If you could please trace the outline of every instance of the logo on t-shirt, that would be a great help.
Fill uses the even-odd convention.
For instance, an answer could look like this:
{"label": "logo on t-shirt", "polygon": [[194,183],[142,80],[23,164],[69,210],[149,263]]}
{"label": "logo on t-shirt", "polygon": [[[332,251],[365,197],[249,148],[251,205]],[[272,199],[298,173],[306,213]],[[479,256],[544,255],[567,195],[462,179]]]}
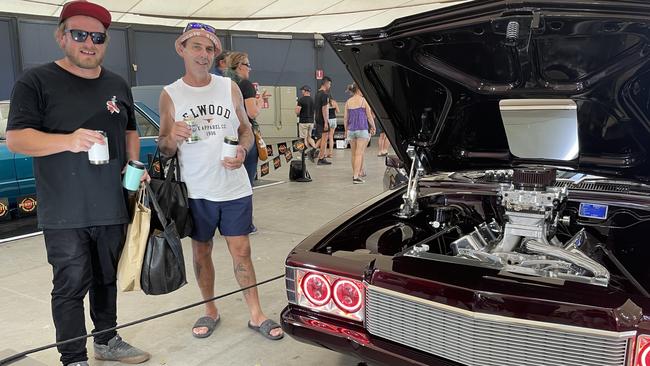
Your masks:
{"label": "logo on t-shirt", "polygon": [[106,104],[107,109],[111,114],[116,113],[120,114],[120,109],[118,108],[117,103],[116,96],[114,96],[110,99],[112,100],[107,101]]}

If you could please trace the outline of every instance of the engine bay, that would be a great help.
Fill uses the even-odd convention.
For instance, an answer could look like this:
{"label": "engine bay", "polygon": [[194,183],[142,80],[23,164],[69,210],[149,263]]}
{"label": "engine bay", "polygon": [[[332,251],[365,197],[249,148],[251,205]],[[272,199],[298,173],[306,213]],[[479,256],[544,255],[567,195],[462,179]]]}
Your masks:
{"label": "engine bay", "polygon": [[637,235],[650,229],[650,215],[642,205],[631,205],[625,202],[616,202],[615,194],[604,192],[578,190],[564,180],[557,181],[558,173],[555,169],[537,168],[503,171],[488,171],[475,175],[481,179],[457,188],[450,182],[432,184],[421,191],[417,199],[418,213],[408,218],[401,217],[397,208],[398,200],[393,200],[390,208],[378,208],[346,231],[346,238],[332,238],[325,250],[337,255],[354,252],[356,256],[412,257],[430,261],[444,261],[452,258],[458,263],[495,269],[504,272],[533,277],[558,279],[648,295],[647,289],[640,283],[646,283],[647,271],[640,257],[649,253]]}
{"label": "engine bay", "polygon": [[[505,271],[530,275],[567,279],[604,286],[608,286],[610,274],[604,266],[592,259],[584,252],[594,240],[588,237],[584,228],[578,231],[567,240],[560,240],[557,235],[561,220],[565,224],[570,224],[570,216],[562,216],[566,208],[568,192],[567,187],[554,187],[556,170],[548,169],[514,171],[511,183],[500,184],[496,197],[496,206],[504,212],[499,215],[499,222],[494,216],[490,222],[481,222],[468,233],[460,228],[452,218],[454,206],[443,205],[434,209],[436,214],[442,221],[434,221],[433,225],[440,227],[443,233],[451,228],[463,235],[449,244],[454,256],[481,262]],[[419,256],[423,251],[428,252],[427,244],[423,243],[404,252],[405,256]]]}

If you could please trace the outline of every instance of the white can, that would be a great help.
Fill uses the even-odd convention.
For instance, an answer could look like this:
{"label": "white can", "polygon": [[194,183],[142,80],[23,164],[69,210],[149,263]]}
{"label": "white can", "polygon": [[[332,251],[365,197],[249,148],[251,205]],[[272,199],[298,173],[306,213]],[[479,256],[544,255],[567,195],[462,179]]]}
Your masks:
{"label": "white can", "polygon": [[224,141],[222,145],[222,153],[221,160],[224,160],[225,157],[229,157],[234,158],[238,155],[237,154],[238,138],[234,136],[225,136]]}
{"label": "white can", "polygon": [[96,132],[100,133],[103,137],[104,145],[95,143],[88,152],[88,158],[90,163],[96,165],[101,165],[109,163],[109,150],[107,136],[104,131],[97,130]]}

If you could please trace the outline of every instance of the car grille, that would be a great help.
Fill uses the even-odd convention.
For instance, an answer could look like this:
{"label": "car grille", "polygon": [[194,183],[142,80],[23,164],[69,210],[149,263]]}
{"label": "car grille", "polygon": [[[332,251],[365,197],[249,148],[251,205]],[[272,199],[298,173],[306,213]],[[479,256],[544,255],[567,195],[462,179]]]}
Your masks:
{"label": "car grille", "polygon": [[469,366],[626,366],[628,347],[635,332],[612,332],[490,315],[462,310],[370,285],[367,289],[366,304],[366,326],[370,334],[440,357]]}

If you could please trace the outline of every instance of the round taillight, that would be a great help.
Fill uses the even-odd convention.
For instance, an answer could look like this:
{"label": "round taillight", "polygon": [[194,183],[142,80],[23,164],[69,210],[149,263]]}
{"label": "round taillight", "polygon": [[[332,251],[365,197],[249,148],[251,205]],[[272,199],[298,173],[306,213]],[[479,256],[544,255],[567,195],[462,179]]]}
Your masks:
{"label": "round taillight", "polygon": [[362,295],[361,290],[353,281],[342,279],[338,279],[333,286],[333,300],[340,309],[349,313],[355,313],[361,308],[362,302]]}
{"label": "round taillight", "polygon": [[643,345],[639,351],[638,355],[640,362],[636,363],[641,365],[642,366],[650,366],[650,343],[645,343],[647,344]]}
{"label": "round taillight", "polygon": [[331,288],[329,283],[323,275],[312,273],[308,273],[302,280],[302,288],[305,295],[312,304],[316,306],[322,306],[328,303],[331,298]]}

